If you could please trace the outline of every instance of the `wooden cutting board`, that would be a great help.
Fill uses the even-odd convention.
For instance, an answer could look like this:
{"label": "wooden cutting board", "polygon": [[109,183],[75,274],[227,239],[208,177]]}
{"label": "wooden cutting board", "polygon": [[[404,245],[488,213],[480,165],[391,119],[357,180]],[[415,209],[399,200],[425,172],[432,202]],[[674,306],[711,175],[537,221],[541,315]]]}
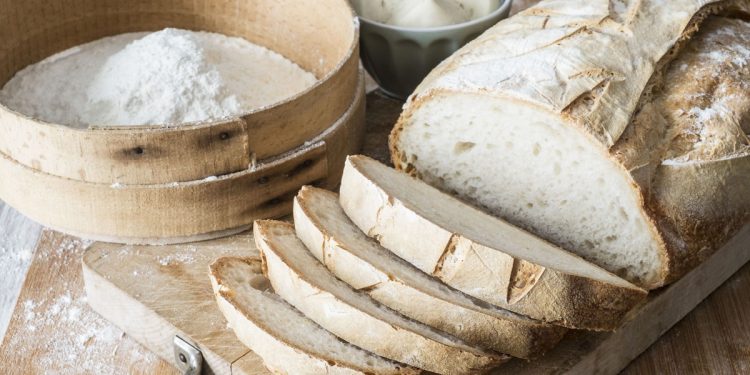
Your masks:
{"label": "wooden cutting board", "polygon": [[227,238],[191,244],[162,246],[127,246],[103,243],[95,243],[83,256],[83,277],[89,305],[94,310],[167,362],[174,363],[173,338],[177,335],[200,349],[205,361],[213,373],[221,375],[237,374],[248,375],[267,373],[260,358],[251,352],[239,342],[216,306],[208,274],[208,266],[216,258],[222,256],[246,256],[257,255],[251,233]]}
{"label": "wooden cutting board", "polygon": [[[154,247],[138,247],[95,243],[83,257],[83,274],[91,307],[165,360],[173,361],[172,339],[176,333],[200,347],[210,369],[216,374],[267,374],[260,359],[237,341],[214,302],[207,270],[211,261],[219,256],[257,255],[251,233],[231,238],[189,245]],[[541,360],[532,363],[516,360],[498,369],[494,374],[553,374],[562,373],[585,374],[617,374],[750,259],[750,224],[730,242],[703,264],[676,283],[652,295],[644,305],[634,311],[625,325],[615,333],[571,332],[559,346]]]}

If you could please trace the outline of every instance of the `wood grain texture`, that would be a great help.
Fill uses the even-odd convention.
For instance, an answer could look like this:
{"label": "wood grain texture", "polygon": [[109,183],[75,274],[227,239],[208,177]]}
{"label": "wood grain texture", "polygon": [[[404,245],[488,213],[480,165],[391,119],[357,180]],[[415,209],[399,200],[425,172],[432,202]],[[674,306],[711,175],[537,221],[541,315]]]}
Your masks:
{"label": "wood grain texture", "polygon": [[367,134],[365,138],[362,153],[371,157],[387,165],[392,166],[390,154],[388,147],[388,138],[392,127],[398,119],[403,102],[389,97],[378,90],[368,95],[366,105],[367,112],[366,123],[366,128]]}
{"label": "wood grain texture", "polygon": [[246,169],[250,163],[247,124],[240,118],[218,124],[189,126],[182,128],[135,128],[131,130],[120,128],[81,130],[65,126],[40,125],[34,120],[0,109],[0,152],[9,158],[25,166],[59,177],[63,177],[83,182],[98,183],[148,184],[195,180],[214,175],[223,175]]}
{"label": "wood grain texture", "polygon": [[173,374],[174,369],[130,339],[121,331],[99,316],[88,307],[84,294],[80,263],[81,257],[88,244],[78,239],[54,232],[45,230],[40,238],[35,255],[5,338],[0,349],[0,373],[12,375],[45,374],[49,373],[66,374]]}
{"label": "wood grain texture", "polygon": [[750,264],[747,264],[738,272],[698,306],[625,369],[622,375],[654,374],[750,374],[750,321],[747,316],[750,309]]}
{"label": "wood grain texture", "polygon": [[[296,191],[301,185],[325,178],[328,172],[325,142],[319,142],[299,153],[251,171],[225,176],[208,181],[170,185],[161,185],[114,187],[108,185],[84,183],[40,173],[0,156],[0,179],[14,179],[14,184],[0,184],[0,194],[9,204],[33,219],[62,231],[84,235],[89,238],[111,238],[122,242],[137,243],[148,242],[149,238],[175,238],[197,236],[248,225],[256,218],[285,215],[289,210],[289,203],[283,206],[280,195]],[[286,178],[292,171],[296,172],[293,178]],[[314,161],[301,168],[309,159]]]}
{"label": "wood grain texture", "polygon": [[[100,243],[93,244],[83,257],[83,274],[89,306],[169,363],[173,361],[173,339],[176,334],[200,349],[209,372],[221,375],[266,373],[261,360],[240,343],[216,306],[208,274],[209,263],[221,256],[250,256],[257,255],[251,235],[238,235],[227,238],[190,244],[163,246],[128,246]],[[235,363],[243,357],[247,357],[241,365]]]}
{"label": "wood grain texture", "polygon": [[31,262],[38,239],[42,229],[40,225],[23,216],[0,200],[0,343],[4,336],[26,273]]}

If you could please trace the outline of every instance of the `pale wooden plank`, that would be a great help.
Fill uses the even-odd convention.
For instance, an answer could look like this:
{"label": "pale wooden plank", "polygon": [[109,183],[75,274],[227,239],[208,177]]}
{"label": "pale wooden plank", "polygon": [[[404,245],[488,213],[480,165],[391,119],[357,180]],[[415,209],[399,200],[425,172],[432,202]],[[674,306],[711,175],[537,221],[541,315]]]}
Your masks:
{"label": "pale wooden plank", "polygon": [[6,338],[0,350],[0,366],[2,374],[136,374],[175,373],[169,365],[158,360],[158,357],[128,338],[124,333],[96,314],[88,307],[83,290],[80,261],[87,244],[75,238],[46,230],[42,234],[31,266],[8,329]]}
{"label": "pale wooden plank", "polygon": [[4,337],[27,271],[33,257],[35,246],[41,232],[41,226],[23,216],[0,200],[0,336],[0,344]]}
{"label": "pale wooden plank", "polygon": [[[251,235],[245,234],[222,239],[182,245],[155,246],[128,246],[99,243],[94,244],[83,257],[83,271],[88,302],[95,311],[125,331],[136,340],[168,362],[173,362],[173,339],[176,334],[200,348],[210,373],[222,375],[267,373],[260,359],[249,351],[236,337],[217,308],[208,276],[208,265],[220,256],[258,256]],[[232,367],[242,357],[242,362]]]}

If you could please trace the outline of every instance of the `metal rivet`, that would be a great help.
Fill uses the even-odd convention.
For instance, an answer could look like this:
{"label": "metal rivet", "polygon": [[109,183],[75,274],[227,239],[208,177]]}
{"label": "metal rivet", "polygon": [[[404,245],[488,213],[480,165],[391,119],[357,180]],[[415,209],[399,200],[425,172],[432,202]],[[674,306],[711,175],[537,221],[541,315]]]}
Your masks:
{"label": "metal rivet", "polygon": [[203,359],[201,351],[178,336],[174,336],[173,342],[174,358],[176,367],[178,368],[183,375],[198,375],[202,373]]}

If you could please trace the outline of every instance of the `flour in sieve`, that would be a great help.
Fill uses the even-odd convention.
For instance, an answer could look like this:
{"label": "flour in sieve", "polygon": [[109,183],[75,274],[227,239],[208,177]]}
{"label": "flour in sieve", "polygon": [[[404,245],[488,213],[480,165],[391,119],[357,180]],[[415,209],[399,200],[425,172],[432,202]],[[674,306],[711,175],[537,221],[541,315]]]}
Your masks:
{"label": "flour in sieve", "polygon": [[173,29],[166,29],[153,33],[130,33],[102,39],[69,49],[22,70],[0,90],[0,101],[11,109],[44,121],[84,128],[90,125],[106,126],[168,124],[213,120],[241,114],[276,103],[305,90],[316,82],[315,76],[277,53],[239,38],[228,37],[220,34]]}

